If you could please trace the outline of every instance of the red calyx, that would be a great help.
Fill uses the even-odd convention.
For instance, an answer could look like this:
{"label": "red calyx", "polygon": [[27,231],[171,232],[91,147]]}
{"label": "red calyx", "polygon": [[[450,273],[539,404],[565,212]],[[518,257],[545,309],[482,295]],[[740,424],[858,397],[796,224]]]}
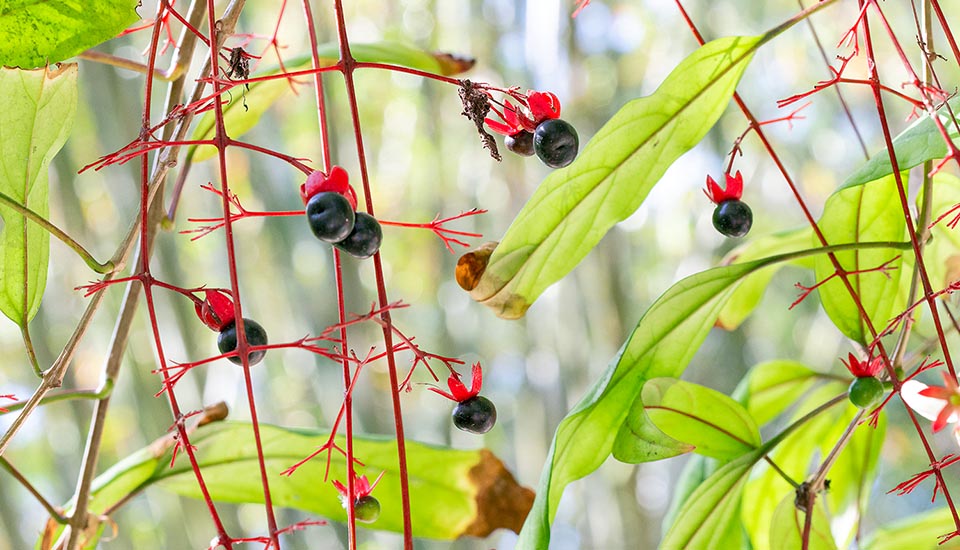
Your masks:
{"label": "red calyx", "polygon": [[866,361],[861,361],[852,353],[848,353],[848,360],[841,359],[841,361],[851,374],[856,377],[874,377],[882,370],[883,366],[882,357],[877,357],[871,358]]}
{"label": "red calyx", "polygon": [[[358,475],[354,472],[354,486],[355,498],[359,499],[369,495],[380,481],[385,472],[381,472],[374,482],[371,484],[365,475]],[[333,480],[332,483],[343,498],[348,496],[348,489],[344,484],[337,480]]]}
{"label": "red calyx", "polygon": [[357,207],[357,196],[355,191],[350,184],[347,172],[341,166],[334,166],[331,170],[329,176],[323,172],[317,171],[312,172],[308,177],[305,183],[301,185],[300,192],[303,203],[306,205],[310,198],[321,192],[336,192],[346,197],[355,211]]}
{"label": "red calyx", "polygon": [[502,118],[503,123],[488,117],[484,121],[491,130],[506,136],[514,136],[523,131],[534,132],[539,124],[545,120],[559,118],[561,110],[560,102],[556,95],[551,92],[540,92],[529,89],[526,95],[517,100],[522,104],[515,106],[508,99],[504,101],[504,108],[502,113],[495,109],[493,110]]}
{"label": "red calyx", "polygon": [[731,176],[729,173],[725,174],[726,182],[725,188],[720,188],[716,181],[712,177],[708,175],[704,192],[710,200],[716,204],[729,200],[738,200],[741,198],[743,189],[743,179],[741,173],[738,171],[735,176]]}
{"label": "red calyx", "polygon": [[432,387],[427,389],[459,403],[467,400],[478,395],[482,388],[482,369],[480,363],[478,362],[472,366],[472,377],[471,386],[468,391],[456,373],[452,373],[448,380],[449,393],[438,388]]}
{"label": "red calyx", "polygon": [[203,323],[211,329],[215,331],[219,332],[227,325],[233,321],[235,317],[233,301],[224,292],[217,290],[205,290],[205,298],[203,302],[195,302],[196,313]]}

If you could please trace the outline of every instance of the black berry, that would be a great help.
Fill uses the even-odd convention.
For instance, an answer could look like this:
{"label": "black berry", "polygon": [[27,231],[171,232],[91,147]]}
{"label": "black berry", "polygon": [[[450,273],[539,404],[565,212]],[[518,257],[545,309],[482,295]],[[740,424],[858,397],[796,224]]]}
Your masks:
{"label": "black berry", "polygon": [[372,216],[363,212],[357,212],[355,216],[355,223],[353,229],[345,239],[339,242],[335,243],[336,247],[358,258],[362,259],[371,257],[379,250],[382,240],[382,230],[378,221]]}
{"label": "black berry", "polygon": [[331,192],[320,192],[310,198],[306,207],[306,213],[310,227],[316,237],[324,242],[335,243],[341,241],[347,237],[353,229],[355,221],[355,213],[348,199],[339,193]]}
{"label": "black berry", "polygon": [[507,149],[518,155],[528,157],[534,155],[535,151],[534,150],[533,133],[523,130],[522,131],[512,136],[508,136],[504,138],[504,142]]}
{"label": "black berry", "polygon": [[552,168],[561,168],[571,164],[577,155],[579,142],[577,132],[571,124],[561,119],[548,119],[539,124],[533,136],[533,145],[536,154],[544,164]]}
{"label": "black berry", "polygon": [[381,507],[379,501],[374,497],[370,495],[366,495],[357,499],[354,505],[354,516],[357,521],[365,523],[371,523],[377,520],[381,511]]}
{"label": "black berry", "polygon": [[748,233],[752,224],[752,212],[748,205],[739,200],[733,199],[721,202],[716,208],[712,218],[714,227],[722,234],[729,237],[742,237]]}
{"label": "black berry", "polygon": [[863,409],[868,407],[880,400],[884,393],[884,387],[882,382],[875,377],[870,376],[856,378],[849,386],[849,400],[857,407]]}
{"label": "black berry", "polygon": [[495,424],[497,416],[496,409],[493,403],[488,399],[482,396],[477,395],[459,403],[452,412],[453,422],[458,429],[472,433],[481,434],[488,432]]}
{"label": "black berry", "polygon": [[[238,343],[236,324],[235,320],[231,322],[223,327],[218,337],[218,347],[221,353],[228,353],[236,350]],[[243,323],[247,341],[249,346],[257,346],[266,345],[268,341],[266,332],[260,324],[250,319],[243,318]],[[252,366],[260,362],[265,355],[266,350],[257,350],[248,352],[248,364]],[[232,356],[227,359],[238,365],[242,364],[242,359],[238,356]]]}

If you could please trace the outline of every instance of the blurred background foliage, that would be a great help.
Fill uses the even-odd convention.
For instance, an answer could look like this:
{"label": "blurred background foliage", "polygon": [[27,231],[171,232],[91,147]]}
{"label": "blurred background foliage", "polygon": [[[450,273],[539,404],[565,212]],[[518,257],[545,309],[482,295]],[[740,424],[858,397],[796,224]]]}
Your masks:
{"label": "blurred background foliage", "polygon": [[[398,327],[429,351],[485,364],[485,392],[499,409],[499,425],[483,439],[459,432],[449,422],[450,403],[420,387],[402,398],[408,438],[466,448],[486,445],[505,461],[523,485],[536,486],[555,426],[607,364],[648,306],[677,279],[716,265],[737,242],[724,239],[711,226],[712,206],[701,192],[707,174],[720,177],[730,147],[747,123],[732,107],[705,141],[673,166],[635,215],[615,228],[571,275],[550,289],[521,321],[505,322],[469,299],[452,278],[456,258],[427,230],[386,228],[383,254],[390,298],[412,304],[393,316]],[[583,143],[626,101],[649,93],[697,45],[672,2],[596,0],[574,20],[572,2],[557,0],[358,0],[345,3],[351,41],[393,40],[477,58],[470,80],[557,92]],[[505,153],[503,163],[492,162],[465,118],[454,87],[406,75],[366,70],[357,73],[363,131],[378,218],[422,222],[478,207],[490,212],[453,225],[497,240],[548,169],[536,161]],[[81,61],[81,106],[73,135],[52,166],[51,218],[102,258],[110,256],[133,218],[138,202],[137,162],[79,175],[78,168],[128,143],[138,131],[143,93],[142,74]],[[246,314],[266,326],[274,343],[318,332],[337,319],[330,248],[311,237],[302,218],[245,219],[236,226],[241,291]],[[749,366],[765,360],[788,357],[827,372],[851,349],[812,299],[789,312],[797,281],[812,284],[812,274],[788,267],[776,276],[757,313],[734,333],[714,330],[687,371],[686,378],[729,393]],[[597,473],[567,489],[556,521],[552,548],[654,548],[661,535],[660,523],[683,459],[633,466],[610,460]],[[765,128],[814,211],[866,156],[832,89],[819,94],[791,128],[781,122]],[[260,420],[287,426],[329,427],[343,397],[340,366],[299,351],[272,352],[254,372]],[[141,308],[111,406],[99,471],[165,433],[172,420],[165,399],[153,397],[159,385],[148,321]],[[5,454],[54,502],[66,502],[73,492],[91,412],[91,402],[73,401],[41,408]],[[218,216],[220,199],[198,186],[216,180],[214,160],[192,167],[173,231],[161,234],[153,265],[159,278],[183,286],[229,286],[222,231],[191,243],[187,218]],[[775,103],[830,75],[808,25],[801,23],[759,51],[738,89],[761,119],[785,116]],[[151,489],[116,513],[117,537],[102,548],[204,548],[215,533],[202,503]],[[32,330],[42,366],[54,361],[86,304],[74,287],[96,279],[80,260],[54,240],[47,293]],[[753,136],[748,136],[735,166],[745,174],[745,198],[755,213],[752,237],[803,225],[804,220],[785,184]],[[232,187],[248,209],[295,210],[302,175],[277,160],[234,148],[227,153]],[[274,104],[246,140],[321,163],[313,92],[305,85]],[[795,1],[689,1],[684,4],[707,38],[764,32],[800,9]],[[184,362],[215,354],[215,337],[198,322],[188,301],[160,290],[158,305],[167,357]],[[240,370],[225,361],[192,372],[176,387],[185,411],[224,399],[234,420],[249,418]],[[30,548],[44,522],[43,509],[7,476],[0,476],[0,550]],[[115,287],[108,295],[69,372],[64,388],[96,388],[123,291]],[[393,434],[385,365],[368,368],[354,393],[358,432]],[[0,389],[25,398],[36,386],[15,325],[0,322]],[[922,469],[913,434],[892,421],[875,495]],[[325,76],[335,163],[359,174],[341,76]],[[832,47],[854,21],[857,4],[845,1],[811,20],[831,61],[840,52]],[[842,89],[870,154],[882,146],[871,95],[864,86]],[[275,23],[280,2],[248,2],[237,31],[257,35],[247,50],[260,53]],[[375,298],[371,263],[346,260],[347,310],[363,312]],[[331,525],[284,536],[286,549],[333,549],[346,547],[343,526]],[[235,536],[263,534],[266,526],[261,505],[221,505],[228,531]],[[291,1],[280,25],[281,54],[290,59],[308,52],[299,3]],[[874,496],[868,526],[929,506],[925,493],[902,497]],[[886,3],[883,7],[913,59],[919,59],[912,14],[907,3]],[[516,535],[499,531],[487,539],[440,543],[418,541],[421,548],[511,548]],[[885,40],[877,45],[881,74],[894,88],[907,77]],[[101,45],[101,50],[138,60],[149,36],[141,33]],[[330,2],[313,1],[320,41],[336,40]],[[361,530],[361,548],[398,548],[398,536]],[[359,353],[379,343],[378,327],[353,329],[350,342]],[[905,128],[910,109],[888,100],[894,131]],[[947,82],[956,82],[956,64],[940,63]],[[305,518],[300,512],[283,510],[282,525]],[[270,50],[253,73],[277,65]],[[149,18],[156,3],[147,1],[138,11]],[[864,74],[860,58],[848,74]]]}

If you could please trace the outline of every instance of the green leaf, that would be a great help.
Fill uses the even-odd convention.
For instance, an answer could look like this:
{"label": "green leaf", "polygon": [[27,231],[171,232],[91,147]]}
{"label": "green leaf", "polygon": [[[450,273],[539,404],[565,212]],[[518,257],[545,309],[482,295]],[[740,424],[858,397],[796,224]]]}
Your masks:
{"label": "green leaf", "polygon": [[[894,177],[888,176],[865,185],[844,189],[832,194],[826,204],[819,225],[827,241],[832,244],[871,241],[900,241],[904,240],[905,226]],[[859,296],[862,304],[877,331],[883,330],[893,311],[901,311],[903,306],[895,303],[902,271],[902,258],[893,259],[900,253],[882,249],[844,251],[836,254],[837,259],[847,272],[873,269],[892,260],[886,274],[876,271],[848,275],[850,283]],[[818,288],[820,299],[825,311],[840,331],[849,338],[863,344],[873,339],[840,277],[834,277]],[[836,271],[828,257],[818,257],[816,261],[815,275],[818,282],[824,281]]]}
{"label": "green leaf", "polygon": [[554,172],[544,180],[514,221],[493,253],[477,285],[470,293],[474,299],[490,307],[502,318],[519,318],[546,288],[567,274],[593,248],[612,226],[630,216],[641,204],[653,186],[676,159],[699,142],[724,111],[747,64],[764,37],[728,37],[713,41],[701,47],[679,64],[652,95],[629,102],[600,129],[572,165]]}
{"label": "green leaf", "polygon": [[677,520],[666,533],[660,545],[660,550],[698,550],[710,548],[731,548],[730,539],[739,540],[739,529],[733,536],[731,525],[738,525],[737,515],[745,483],[752,468],[762,457],[764,451],[757,450],[743,456],[725,465],[697,487],[678,513]]}
{"label": "green leaf", "polygon": [[[794,505],[796,494],[791,491],[779,504],[773,514],[770,532],[770,550],[795,550],[803,547],[803,536],[806,514]],[[822,502],[818,498],[813,508],[813,514],[807,548],[809,550],[836,550],[837,546],[830,531],[830,523],[823,509]]]}
{"label": "green leaf", "polygon": [[951,511],[946,506],[901,519],[871,533],[861,547],[865,550],[900,550],[906,548],[913,550],[955,550],[960,549],[960,539],[954,538],[939,546],[938,538],[955,530],[954,521]]}
{"label": "green leaf", "polygon": [[571,482],[587,475],[599,467],[612,451],[616,440],[620,449],[632,449],[634,459],[645,456],[643,449],[646,444],[661,445],[660,441],[649,443],[638,439],[630,446],[626,444],[626,438],[631,437],[632,424],[626,421],[631,408],[625,405],[635,403],[645,382],[657,377],[679,377],[705,338],[726,301],[742,279],[761,268],[792,259],[793,255],[767,258],[753,262],[715,268],[686,278],[675,284],[650,307],[605,373],[561,422],[555,435],[541,479],[534,506],[521,533],[519,545],[524,548],[545,548],[550,536],[550,525],[564,488]]}
{"label": "green leaf", "polygon": [[676,440],[694,445],[696,453],[723,460],[732,460],[757,448],[761,443],[761,438],[755,421],[741,405],[726,395],[709,388],[671,378],[655,378],[644,383],[641,396],[646,412],[653,423],[666,434]]}
{"label": "green leaf", "polygon": [[[797,482],[804,480],[811,472],[811,460],[814,455],[821,455],[822,446],[830,446],[836,441],[827,439],[836,425],[845,426],[855,413],[848,408],[837,406],[819,415],[788,435],[769,456],[780,469]],[[749,536],[754,550],[769,550],[771,521],[775,510],[782,496],[793,490],[793,486],[788,483],[772,467],[768,466],[746,484],[740,518]],[[831,382],[816,389],[803,399],[791,416],[792,423],[845,390],[845,384]]]}
{"label": "green leaf", "polygon": [[748,413],[762,426],[796,403],[799,399],[813,384],[820,375],[799,362],[788,360],[773,360],[753,366],[745,378],[746,390],[740,401],[746,404]]}
{"label": "green leaf", "polygon": [[[960,215],[960,211],[950,212],[960,201],[960,178],[942,171],[933,177],[934,194],[931,209],[933,219],[949,212],[948,216],[931,228],[932,239],[928,241],[924,249],[925,266],[932,285],[934,289],[943,288],[960,278],[960,230],[949,227],[949,223],[955,215]],[[918,204],[922,199],[922,187],[917,199]]]}
{"label": "green leaf", "polygon": [[[531,491],[518,485],[500,461],[487,450],[460,451],[407,440],[407,452],[414,532],[417,537],[450,540],[463,536],[485,536],[498,527],[518,530],[533,498]],[[274,506],[294,508],[338,521],[345,521],[345,514],[332,483],[323,481],[326,462],[325,453],[304,464],[291,477],[281,476],[281,472],[324,444],[328,435],[318,431],[289,429],[261,424],[261,434]],[[250,425],[245,422],[213,423],[198,429],[191,437],[207,486],[215,502],[262,503],[263,497],[256,452]],[[171,469],[172,439],[161,439],[162,444],[155,444],[130,456],[96,478],[89,507],[92,512],[100,513],[131,494],[155,486],[193,499],[202,497],[187,459],[181,455]],[[364,527],[402,533],[402,523],[396,443],[394,439],[354,436],[355,451],[366,464],[357,471],[372,480],[381,473],[386,472],[373,494],[382,503],[382,513],[377,521]],[[331,479],[344,480],[345,458],[337,452],[332,453]]]}
{"label": "green leaf", "polygon": [[[44,217],[49,215],[48,190],[49,164],[65,142],[72,128],[77,105],[77,64],[64,64],[57,68],[30,70],[0,68],[0,96],[5,101],[0,113],[0,149],[3,153],[0,163],[0,192]],[[49,233],[11,208],[0,206],[0,215],[4,222],[0,238],[0,310],[23,329],[37,313],[45,287],[49,257]]]}
{"label": "green leaf", "polygon": [[140,18],[134,9],[140,4],[135,0],[99,0],[87,2],[78,2],[66,0],[7,0],[0,3],[0,65],[33,69],[65,60],[114,37]]}
{"label": "green leaf", "polygon": [[[906,171],[929,160],[942,159],[948,155],[946,144],[931,116],[924,115],[894,139],[893,143],[899,169]],[[846,188],[865,184],[893,174],[893,170],[889,158],[889,150],[885,149],[872,157],[860,168],[847,178],[841,188]],[[948,102],[950,108],[942,107],[937,114],[950,136],[951,140],[956,140],[960,135],[957,129],[957,124],[950,115],[950,109],[955,113],[960,107],[960,98],[955,98]]]}
{"label": "green leaf", "polygon": [[[357,61],[392,64],[444,75],[459,74],[474,64],[471,59],[459,57],[444,53],[431,53],[397,42],[386,42],[350,44],[351,53]],[[291,85],[286,78],[252,83],[247,92],[236,86],[232,91],[233,100],[224,107],[224,123],[229,136],[237,138],[252,129],[267,110],[280,98],[291,92]],[[197,124],[191,140],[205,140],[214,138],[215,114],[208,110]],[[339,58],[339,46],[336,42],[317,45],[320,64],[335,64]],[[188,148],[188,156],[196,163],[216,156],[216,148],[208,145],[194,146]],[[299,57],[286,64],[287,73],[309,69],[312,65],[310,57]],[[264,75],[279,74],[279,69],[265,71]],[[299,76],[299,82],[310,77]]]}
{"label": "green leaf", "polygon": [[657,427],[648,416],[642,397],[637,396],[623,426],[619,431],[612,447],[611,454],[618,460],[629,463],[639,463],[660,460],[677,456],[693,451],[695,446],[672,438]]}
{"label": "green leaf", "polygon": [[[783,264],[760,271],[749,276],[736,290],[723,309],[717,321],[717,326],[726,330],[735,330],[755,310],[771,280]],[[742,263],[777,254],[800,250],[808,246],[812,233],[808,227],[764,236],[753,239],[730,252],[723,260],[722,264]],[[812,261],[799,259],[793,263],[812,268]]]}

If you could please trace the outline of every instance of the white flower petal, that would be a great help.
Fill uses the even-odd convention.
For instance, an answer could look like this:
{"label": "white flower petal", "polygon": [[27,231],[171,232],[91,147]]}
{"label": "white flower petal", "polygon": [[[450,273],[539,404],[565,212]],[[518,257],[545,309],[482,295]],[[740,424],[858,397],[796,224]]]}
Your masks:
{"label": "white flower petal", "polygon": [[[945,400],[920,395],[919,392],[927,388],[927,385],[914,380],[907,380],[901,387],[900,395],[902,400],[913,410],[925,418],[931,420],[935,420],[945,405]],[[948,419],[948,423],[955,423],[960,420],[960,416],[955,411]]]}

